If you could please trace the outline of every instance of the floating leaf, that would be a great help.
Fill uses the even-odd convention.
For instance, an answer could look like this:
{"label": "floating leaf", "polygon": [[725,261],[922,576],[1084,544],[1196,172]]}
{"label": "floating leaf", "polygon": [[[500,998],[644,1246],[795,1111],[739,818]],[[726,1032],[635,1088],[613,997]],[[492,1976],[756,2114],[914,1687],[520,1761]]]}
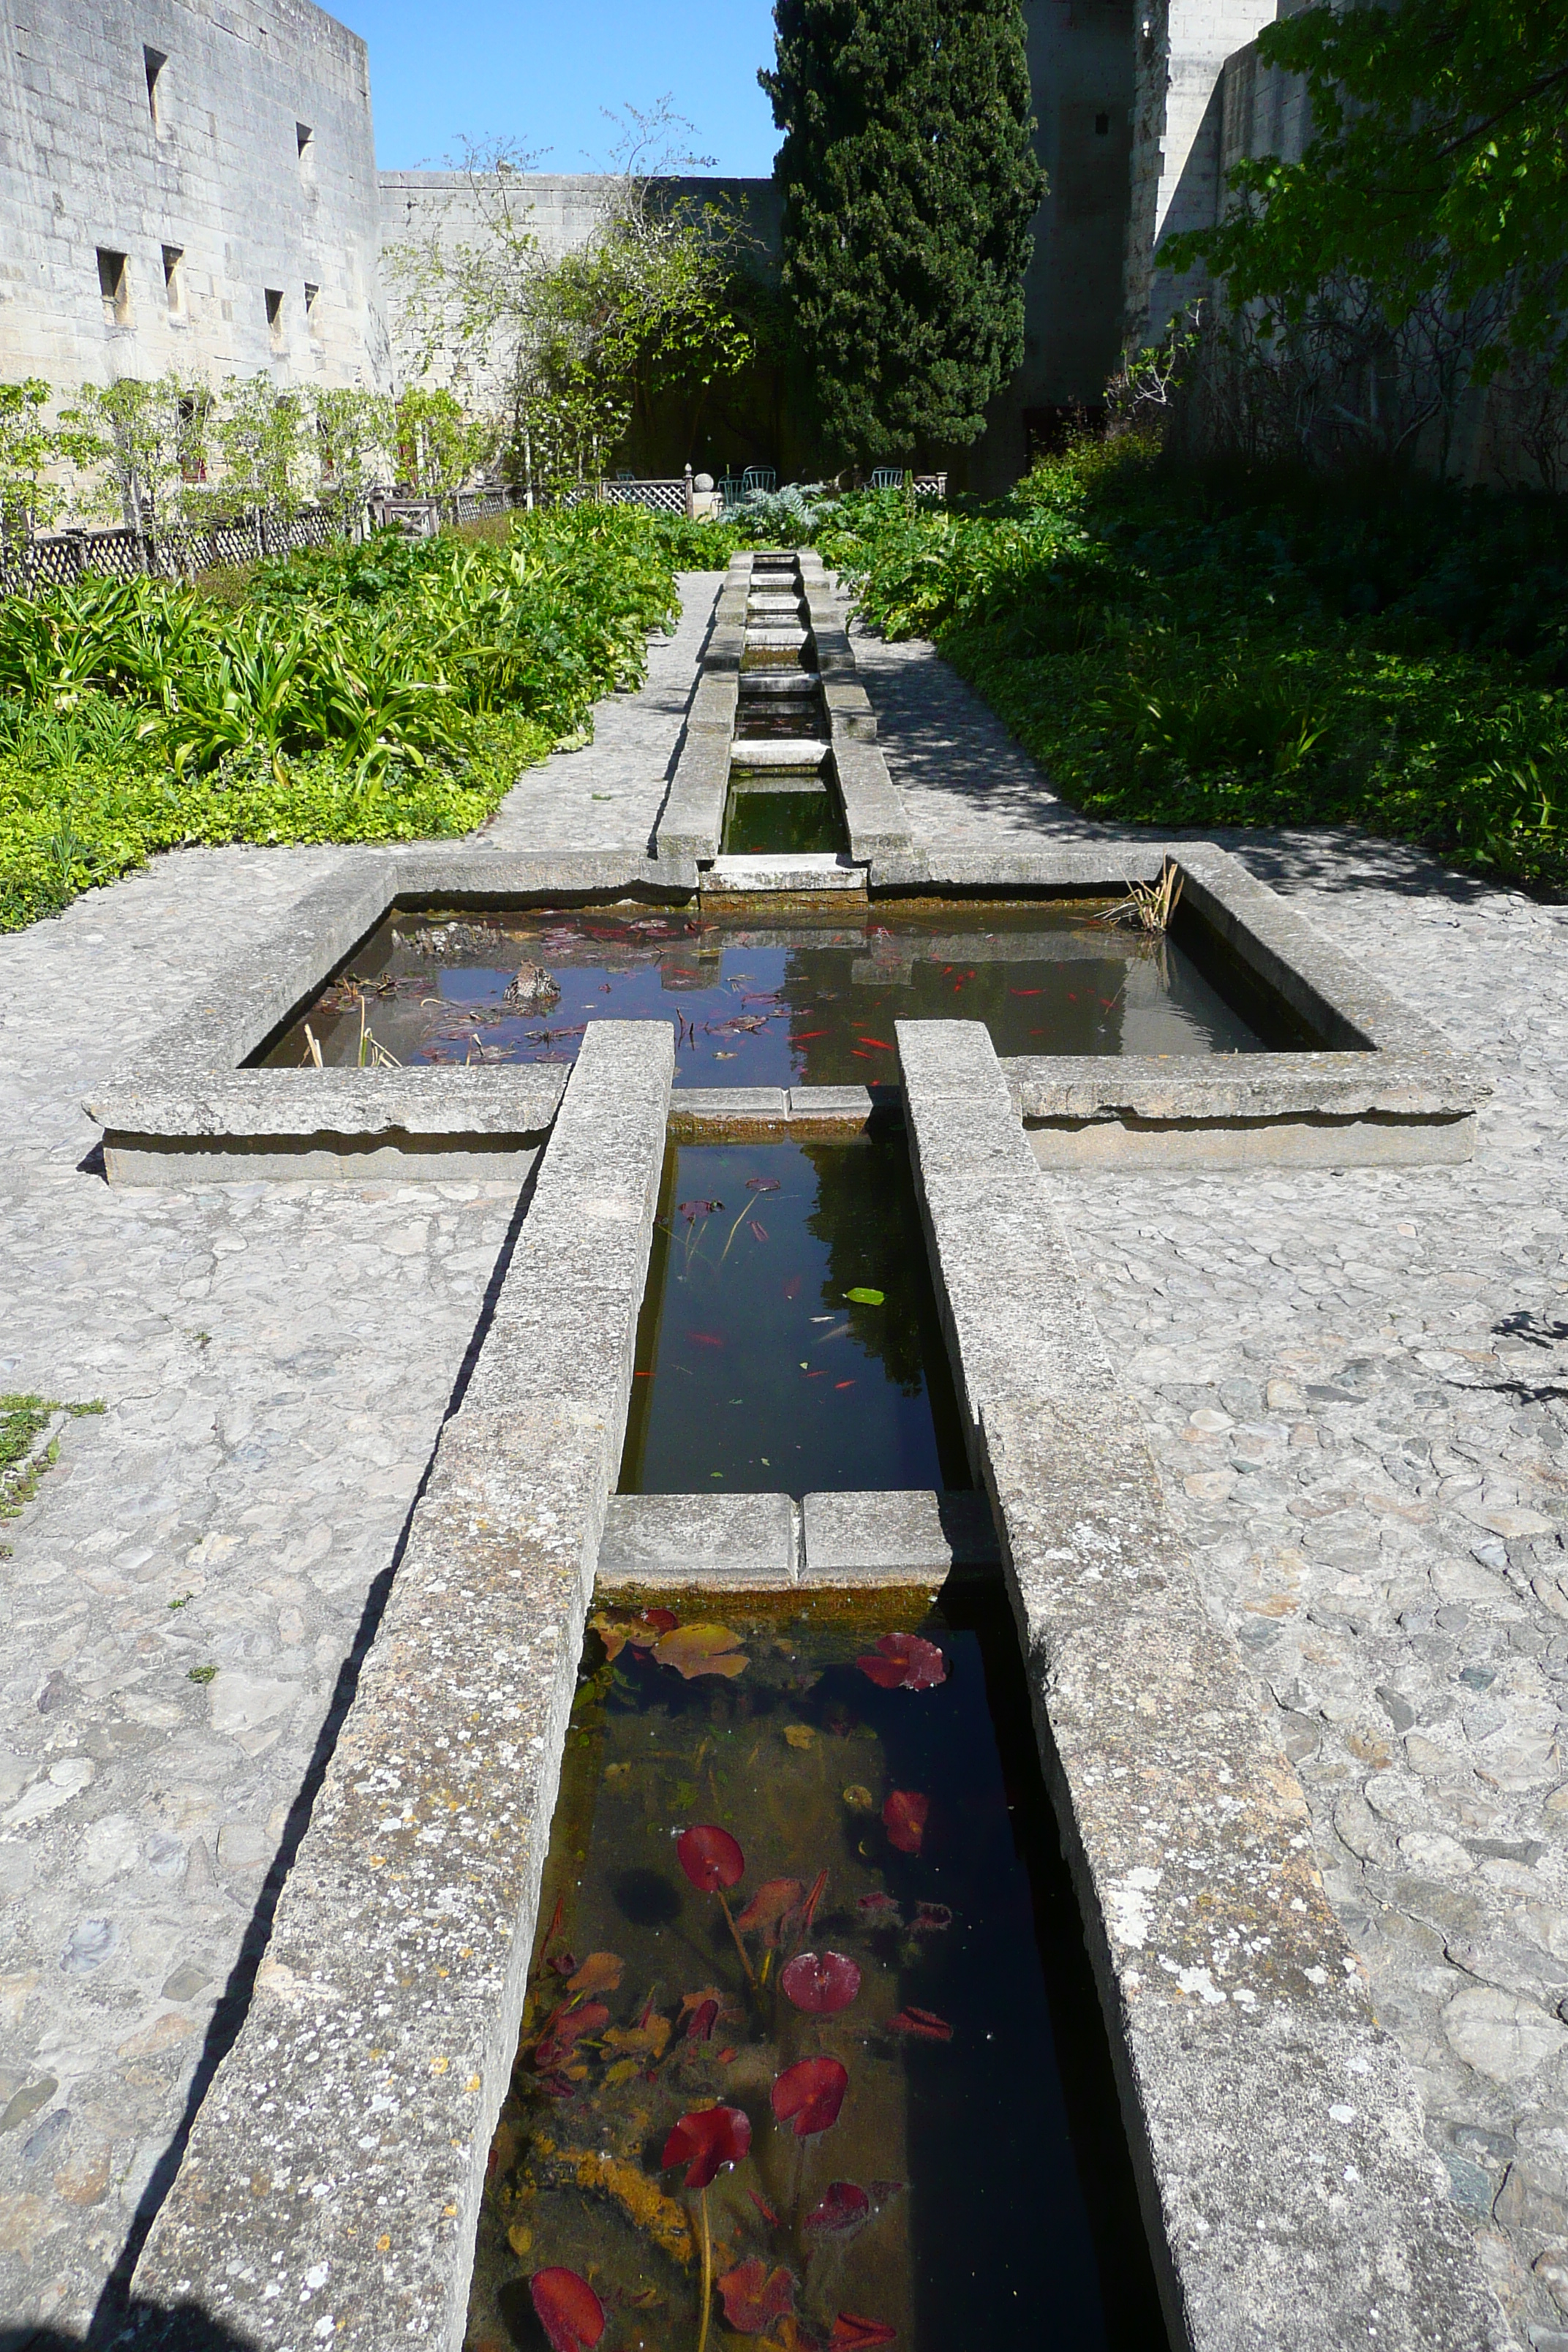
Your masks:
{"label": "floating leaf", "polygon": [[533,2273],[529,2283],[531,2302],[553,2352],[589,2352],[603,2337],[606,2323],[605,2310],[592,2288],[577,2273],[559,2266]]}
{"label": "floating leaf", "polygon": [[952,1927],[953,1915],[952,1909],[943,1904],[921,1900],[917,1903],[916,1916],[911,1924],[912,1933],[921,1934],[942,1931]]}
{"label": "floating leaf", "polygon": [[611,2012],[603,2003],[590,2001],[580,2006],[563,2007],[554,2012],[535,2048],[535,2061],[542,2072],[553,2072],[571,2055],[579,2039],[595,2034],[609,2024]]}
{"label": "floating leaf", "polygon": [[921,1852],[930,1808],[929,1799],[919,1791],[893,1790],[884,1802],[881,1816],[890,1843],[900,1852],[916,1855]]}
{"label": "floating leaf", "polygon": [[805,2217],[802,2226],[805,2231],[843,2237],[850,2236],[860,2228],[869,2217],[872,2203],[867,2191],[853,2182],[837,2181],[831,2183],[816,2207]]}
{"label": "floating leaf", "polygon": [[611,2028],[603,2037],[606,2047],[655,2059],[661,2057],[669,2039],[672,2029],[670,2020],[650,2007],[637,2025],[625,2028]]}
{"label": "floating leaf", "polygon": [[861,1286],[850,1288],[845,1294],[846,1300],[853,1303],[872,1306],[882,1306],[885,1302],[885,1293],[878,1288]]}
{"label": "floating leaf", "polygon": [[738,1649],[739,1636],[724,1626],[714,1624],[684,1625],[663,1635],[655,1645],[652,1654],[658,1664],[674,1667],[687,1680],[708,1673],[733,1676],[744,1671],[750,1660]]}
{"label": "floating leaf", "polygon": [[718,2020],[720,2004],[717,2000],[711,1998],[702,2001],[691,2013],[686,2030],[686,2040],[691,2042],[703,2042],[710,2040]]}
{"label": "floating leaf", "polygon": [[888,2031],[913,2037],[943,2042],[952,2041],[953,2030],[951,2024],[933,2013],[911,2004],[889,2021]]}
{"label": "floating leaf", "polygon": [[597,1612],[588,1620],[590,1627],[601,1634],[608,1659],[613,1661],[628,1643],[638,1649],[651,1648],[663,1634],[674,1630],[679,1622],[671,1611],[657,1608],[632,1614],[612,1612]]}
{"label": "floating leaf", "polygon": [[759,1887],[751,1901],[736,1918],[738,1929],[761,1928],[765,1947],[773,1949],[778,1945],[780,1923],[800,1906],[804,1893],[802,1883],[790,1877],[767,1881]]}
{"label": "floating leaf", "polygon": [[723,2105],[683,2115],[668,2135],[660,2161],[665,2168],[686,2163],[685,2184],[689,2189],[705,2189],[722,2167],[738,2163],[749,2150],[752,2136],[751,2121],[743,2110]]}
{"label": "floating leaf", "polygon": [[837,2316],[829,2340],[830,2352],[852,2352],[852,2347],[877,2346],[895,2341],[897,2331],[892,2326],[841,2311]]}
{"label": "floating leaf", "polygon": [[940,1647],[916,1635],[895,1633],[879,1638],[874,1654],[863,1654],[855,1661],[859,1669],[881,1687],[923,1690],[937,1686],[947,1679],[947,1663]]}
{"label": "floating leaf", "polygon": [[830,2057],[819,2056],[797,2062],[778,2076],[772,2087],[771,2105],[779,2122],[792,2121],[796,2137],[802,2138],[828,2130],[837,2120],[847,2088],[848,2074],[840,2062]]}
{"label": "floating leaf", "polygon": [[713,1893],[735,1885],[745,1872],[743,1850],[731,1834],[716,1825],[701,1824],[682,1831],[676,1843],[679,1864],[691,1885],[701,1892]]}
{"label": "floating leaf", "polygon": [[609,2086],[618,2086],[634,2078],[643,2072],[643,2061],[634,2057],[619,2059],[606,2068],[604,2077],[605,2084]]}
{"label": "floating leaf", "polygon": [[810,2014],[827,2015],[840,2011],[854,2002],[861,1985],[861,1971],[854,1960],[846,1955],[828,1950],[822,1953],[801,1952],[782,1971],[780,1982],[786,1996],[796,2008]]}
{"label": "floating leaf", "polygon": [[802,1724],[791,1724],[785,1727],[784,1736],[786,1741],[792,1748],[802,1750],[809,1748],[813,1744],[816,1736],[814,1727]]}
{"label": "floating leaf", "polygon": [[595,1952],[589,1955],[568,1980],[568,1990],[578,1997],[618,1989],[624,1973],[625,1963],[618,1956],[608,1952]]}
{"label": "floating leaf", "polygon": [[770,2273],[761,2258],[754,2258],[721,2275],[716,2283],[722,2300],[726,2322],[741,2335],[762,2335],[774,2320],[793,2311],[795,2283],[789,2272],[780,2266]]}
{"label": "floating leaf", "polygon": [[861,1784],[849,1784],[842,1792],[844,1803],[854,1811],[870,1811],[875,1801],[871,1791]]}
{"label": "floating leaf", "polygon": [[858,1900],[857,1908],[859,1914],[872,1924],[877,1926],[902,1924],[902,1915],[895,1899],[884,1892],[879,1891],[866,1895]]}
{"label": "floating leaf", "polygon": [[747,1180],[747,1189],[759,1193],[773,1192],[780,1189],[780,1181],[773,1178],[756,1176]]}

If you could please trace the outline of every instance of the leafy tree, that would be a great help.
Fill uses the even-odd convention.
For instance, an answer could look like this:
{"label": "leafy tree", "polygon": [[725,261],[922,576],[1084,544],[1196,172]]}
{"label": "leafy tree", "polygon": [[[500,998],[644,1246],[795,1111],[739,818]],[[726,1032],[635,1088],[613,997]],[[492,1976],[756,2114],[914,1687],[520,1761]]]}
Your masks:
{"label": "leafy tree", "polygon": [[369,492],[390,476],[389,450],[395,437],[392,401],[361,386],[320,387],[311,394],[320,472],[318,497],[340,530],[353,533],[363,524]]}
{"label": "leafy tree", "polygon": [[223,386],[223,406],[212,432],[223,466],[223,481],[215,494],[216,503],[291,519],[304,503],[304,396],[292,390],[279,391],[265,372],[247,378],[228,377]]}
{"label": "leafy tree", "polygon": [[1034,152],[1023,23],[1018,0],[776,0],[776,68],[759,76],[784,136],[774,170],[784,196],[784,282],[814,374],[828,436],[858,461],[910,456],[934,444],[968,444],[984,429],[985,405],[1022,359],[1024,318],[1022,281],[1032,247],[1028,226],[1045,189]]}
{"label": "leafy tree", "polygon": [[200,496],[211,415],[211,395],[204,385],[187,382],[173,370],[154,381],[124,377],[106,386],[82,384],[74,405],[62,409],[55,443],[61,456],[89,479],[82,501],[87,509],[121,521],[139,533],[180,518]]}
{"label": "leafy tree", "polygon": [[1560,304],[1568,237],[1568,143],[1563,133],[1568,83],[1568,18],[1560,0],[1425,0],[1425,5],[1332,6],[1321,2],[1259,32],[1258,51],[1268,64],[1305,78],[1315,131],[1299,163],[1267,155],[1244,159],[1228,174],[1238,203],[1215,227],[1167,238],[1160,261],[1177,272],[1201,259],[1225,285],[1231,306],[1257,305],[1265,329],[1299,327],[1321,302],[1323,289],[1351,282],[1367,288],[1389,325],[1398,327],[1434,302],[1469,320],[1473,380],[1486,382],[1517,352],[1554,351],[1563,367]]}
{"label": "leafy tree", "polygon": [[64,501],[63,488],[48,476],[58,452],[55,436],[42,420],[41,412],[50,399],[49,386],[40,379],[29,378],[17,383],[0,383],[0,555],[8,568],[15,551],[33,531],[46,527],[58,513]]}
{"label": "leafy tree", "polygon": [[490,420],[468,414],[458,397],[447,387],[415,383],[405,390],[395,404],[395,425],[401,476],[412,481],[421,494],[436,498],[454,492],[494,455],[497,434]]}

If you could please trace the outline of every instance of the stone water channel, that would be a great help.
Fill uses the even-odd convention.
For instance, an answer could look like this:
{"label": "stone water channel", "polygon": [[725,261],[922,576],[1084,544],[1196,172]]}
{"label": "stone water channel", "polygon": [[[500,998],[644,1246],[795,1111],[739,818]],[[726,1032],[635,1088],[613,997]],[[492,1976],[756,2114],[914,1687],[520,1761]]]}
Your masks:
{"label": "stone water channel", "polygon": [[[1121,1397],[1039,1181],[1038,1168],[1107,1150],[1229,1159],[1451,1160],[1469,1148],[1477,1091],[1411,1021],[1233,871],[1185,852],[1195,912],[1312,1042],[1249,1054],[1247,1085],[1200,1054],[1173,1070],[1154,1055],[999,1057],[987,1025],[962,1019],[895,1021],[900,1109],[972,1490],[615,1496],[669,1140],[849,1141],[868,1132],[879,1099],[867,1086],[672,1087],[671,1024],[609,1018],[586,1024],[574,1065],[406,1072],[260,1067],[272,1043],[392,905],[476,907],[487,894],[471,863],[397,858],[337,879],[245,973],[100,1096],[110,1172],[144,1181],[195,1161],[264,1173],[514,1169],[532,1189],[458,1409],[447,1421],[381,1624],[279,1907],[248,2018],[205,2100],[136,2276],[149,2311],[191,2301],[252,2343],[459,2341],[489,2137],[511,2068],[561,1757],[595,1570],[607,1591],[700,1581],[721,1591],[937,1588],[957,1570],[1004,1580],[1030,1682],[1040,1753],[1083,1913],[1169,2334],[1194,2346],[1365,2342],[1461,2345],[1498,2342],[1496,2316],[1424,2147],[1402,2058],[1373,2022],[1357,1969],[1312,1869],[1300,1793],[1258,1717],[1236,1652],[1201,1607],[1133,1412]],[[875,741],[803,568],[791,644],[759,650],[811,656],[826,709],[857,722],[827,739],[848,848],[760,858],[724,850],[750,613],[772,634],[773,610],[743,577],[727,585],[651,866],[489,859],[489,896],[542,905],[618,894],[723,911],[764,893],[770,904],[1013,891],[1094,899],[1151,862],[1085,854],[942,866],[910,842],[884,767],[837,753]],[[734,697],[721,763],[699,719],[732,656]]]}

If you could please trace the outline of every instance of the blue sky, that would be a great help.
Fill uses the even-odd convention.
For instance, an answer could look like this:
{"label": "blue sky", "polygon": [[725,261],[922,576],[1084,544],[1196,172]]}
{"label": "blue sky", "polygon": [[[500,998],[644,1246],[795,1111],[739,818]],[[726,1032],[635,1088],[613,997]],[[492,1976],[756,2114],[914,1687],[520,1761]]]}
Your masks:
{"label": "blue sky", "polygon": [[773,57],[772,0],[534,0],[527,6],[490,0],[329,0],[328,6],[368,42],[378,163],[383,169],[437,168],[467,138],[483,146],[503,136],[538,152],[542,170],[580,171],[602,166],[616,135],[599,110],[631,104],[647,110],[667,93],[693,128],[689,146],[723,173],[769,173],[777,137],[755,71]]}

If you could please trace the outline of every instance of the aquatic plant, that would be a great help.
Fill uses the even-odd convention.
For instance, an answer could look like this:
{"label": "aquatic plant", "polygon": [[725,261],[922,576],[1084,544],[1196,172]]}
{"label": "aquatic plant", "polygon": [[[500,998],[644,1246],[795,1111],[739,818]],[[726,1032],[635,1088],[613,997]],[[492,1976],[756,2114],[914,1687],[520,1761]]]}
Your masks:
{"label": "aquatic plant", "polygon": [[530,2296],[553,2352],[590,2352],[604,2335],[607,2318],[603,2305],[588,2283],[569,2268],[557,2267],[537,2271],[530,2279]]}
{"label": "aquatic plant", "polygon": [[884,1802],[881,1816],[890,1844],[900,1853],[917,1855],[921,1853],[929,1811],[929,1799],[920,1792],[894,1790]]}
{"label": "aquatic plant", "polygon": [[861,1983],[861,1969],[850,1957],[832,1950],[822,1953],[801,1952],[783,1969],[779,1983],[787,1999],[800,2011],[816,2015],[833,2015],[849,2006],[858,1997]]}
{"label": "aquatic plant", "polygon": [[939,1686],[947,1677],[947,1664],[941,1648],[919,1636],[898,1632],[879,1637],[873,1653],[857,1657],[856,1664],[863,1674],[883,1689],[900,1688],[921,1691]]}
{"label": "aquatic plant", "polygon": [[686,2163],[685,2185],[699,2191],[701,2237],[701,2298],[698,2352],[704,2352],[710,2326],[712,2280],[711,2243],[706,2191],[721,2166],[732,2166],[747,2155],[752,2136],[750,2118],[742,2108],[720,2105],[683,2115],[668,2136],[662,2155],[664,2167]]}
{"label": "aquatic plant", "polygon": [[688,1879],[697,1890],[716,1895],[749,1982],[755,1988],[756,1979],[752,1961],[741,1938],[725,1891],[738,1883],[745,1870],[743,1852],[735,1839],[717,1825],[700,1824],[682,1832],[677,1841],[678,1858]]}
{"label": "aquatic plant", "polygon": [[817,2056],[797,2062],[775,2078],[769,2098],[776,2119],[791,2124],[797,2139],[816,2136],[830,2128],[837,2121],[848,2084],[848,2074],[842,2063],[829,2056]]}

